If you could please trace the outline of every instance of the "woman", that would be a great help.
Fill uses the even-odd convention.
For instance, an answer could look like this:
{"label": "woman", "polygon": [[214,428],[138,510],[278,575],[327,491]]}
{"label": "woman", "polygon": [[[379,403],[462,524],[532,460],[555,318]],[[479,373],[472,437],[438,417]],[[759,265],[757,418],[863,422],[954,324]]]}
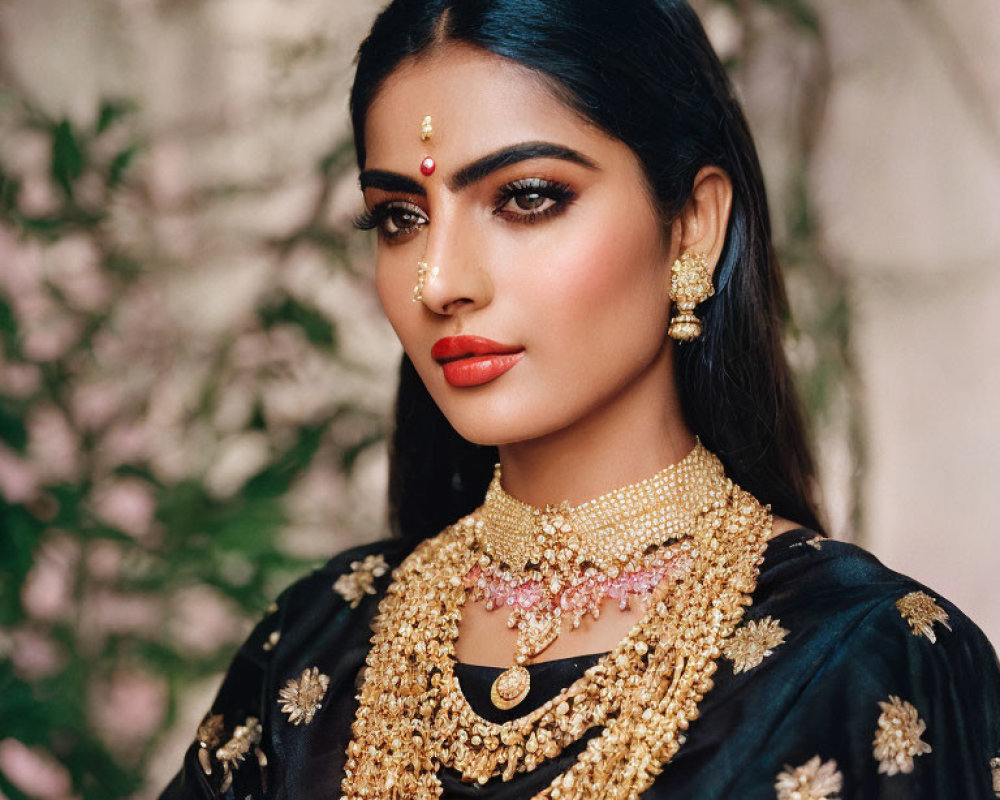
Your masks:
{"label": "woman", "polygon": [[287,590],[241,649],[166,798],[636,798],[983,798],[1000,791],[1000,669],[983,634],[952,604],[853,546],[825,539],[812,497],[814,466],[779,336],[785,300],[773,252],[762,179],[747,125],[693,11],[673,0],[396,0],[381,14],[360,50],[351,106],[366,211],[357,225],[378,230],[377,289],[404,349],[391,468],[393,539],[351,550]]}

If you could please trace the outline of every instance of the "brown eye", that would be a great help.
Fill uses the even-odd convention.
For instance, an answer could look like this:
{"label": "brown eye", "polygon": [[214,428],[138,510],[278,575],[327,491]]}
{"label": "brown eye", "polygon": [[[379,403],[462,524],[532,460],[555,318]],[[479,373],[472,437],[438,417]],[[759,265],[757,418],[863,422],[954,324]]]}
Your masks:
{"label": "brown eye", "polygon": [[385,225],[386,233],[392,235],[396,235],[414,230],[423,222],[423,217],[415,213],[408,208],[398,207],[393,207],[388,210],[385,220]]}
{"label": "brown eye", "polygon": [[501,216],[512,222],[533,222],[562,212],[577,196],[567,185],[540,178],[526,178],[508,184],[500,189],[495,200],[494,214]]}
{"label": "brown eye", "polygon": [[537,211],[544,203],[548,198],[536,192],[517,194],[513,199],[518,208],[527,211]]}

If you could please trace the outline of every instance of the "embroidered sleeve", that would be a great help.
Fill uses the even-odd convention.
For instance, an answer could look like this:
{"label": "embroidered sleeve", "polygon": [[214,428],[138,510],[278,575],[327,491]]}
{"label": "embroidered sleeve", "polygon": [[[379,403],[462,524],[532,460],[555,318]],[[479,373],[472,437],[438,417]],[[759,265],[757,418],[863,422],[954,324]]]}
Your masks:
{"label": "embroidered sleeve", "polygon": [[1000,669],[995,652],[980,630],[952,604],[928,591],[902,587],[873,619],[873,645],[886,651],[871,660],[879,667],[878,680],[884,695],[874,698],[869,715],[868,741],[880,797],[903,795],[917,798],[944,796],[981,797],[990,789],[993,779],[988,766],[1000,723]]}
{"label": "embroidered sleeve", "polygon": [[261,797],[266,787],[268,760],[265,735],[266,709],[261,707],[261,688],[264,683],[267,659],[280,637],[278,606],[272,606],[236,655],[211,708],[198,725],[192,745],[188,749],[182,769],[161,796],[160,800],[205,800],[227,796],[231,789],[236,797]]}
{"label": "embroidered sleeve", "polygon": [[389,563],[382,554],[385,543],[375,543],[343,552],[325,565],[286,589],[270,608],[240,648],[228,670],[214,703],[198,726],[180,772],[163,793],[159,800],[208,800],[212,798],[260,798],[266,796],[268,776],[274,770],[272,745],[277,727],[302,733],[324,709],[331,678],[321,670],[331,671],[324,664],[287,666],[294,660],[288,654],[311,648],[316,627],[347,609],[355,609],[388,582]]}
{"label": "embroidered sleeve", "polygon": [[[815,670],[806,690],[789,699],[789,711],[783,715],[783,737],[769,774],[776,800],[843,800],[863,797],[870,800],[904,797],[917,800],[945,797],[1000,797],[1000,664],[990,643],[978,628],[953,605],[929,591],[901,583],[900,588],[862,609],[845,638],[827,638],[824,651],[816,650],[810,661]],[[759,664],[773,640],[758,633],[736,655]],[[813,623],[816,635],[809,647],[818,649],[824,623]],[[768,695],[770,702],[782,702],[779,689]],[[793,617],[787,628],[800,631]]]}

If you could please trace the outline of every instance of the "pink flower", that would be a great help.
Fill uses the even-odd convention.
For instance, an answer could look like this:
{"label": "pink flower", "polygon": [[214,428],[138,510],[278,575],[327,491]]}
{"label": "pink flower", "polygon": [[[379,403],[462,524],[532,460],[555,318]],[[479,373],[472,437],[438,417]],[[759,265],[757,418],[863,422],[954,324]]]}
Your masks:
{"label": "pink flower", "polygon": [[35,364],[25,363],[9,363],[0,365],[0,394],[21,398],[27,397],[38,391],[41,386],[41,372]]}
{"label": "pink flower", "polygon": [[221,644],[237,641],[245,635],[245,623],[231,603],[222,593],[208,586],[199,585],[180,590],[172,600],[168,627],[171,637],[186,650],[194,654],[205,655],[216,651]]}
{"label": "pink flower", "polygon": [[134,593],[126,594],[105,589],[86,593],[80,604],[79,639],[80,650],[95,654],[100,651],[107,635],[118,633],[139,633],[154,635],[159,632],[163,622],[163,601],[159,598]]}
{"label": "pink flower", "polygon": [[100,473],[104,473],[121,464],[139,462],[145,460],[149,451],[149,435],[144,425],[123,422],[115,425],[107,431],[94,450],[95,470]]}
{"label": "pink flower", "polygon": [[111,289],[107,275],[100,270],[100,253],[93,239],[88,235],[78,234],[60,238],[44,250],[43,257],[44,272],[49,280],[58,287],[72,308],[85,311],[95,311],[103,307],[109,300]]}
{"label": "pink flower", "polygon": [[136,754],[150,737],[163,723],[165,718],[168,692],[165,679],[141,671],[122,668],[116,671],[108,682],[95,688],[90,699],[90,716],[95,727],[110,746],[122,754]]}
{"label": "pink flower", "polygon": [[67,536],[57,536],[47,540],[39,550],[22,588],[21,601],[29,615],[35,619],[50,621],[68,618],[73,606],[73,590],[76,566],[79,556],[79,545]]}
{"label": "pink flower", "polygon": [[15,787],[26,794],[45,800],[55,800],[67,797],[71,790],[71,781],[67,770],[54,759],[50,754],[39,748],[29,748],[16,739],[7,738],[0,741],[0,768]]}
{"label": "pink flower", "polygon": [[77,386],[72,396],[72,414],[74,419],[79,427],[91,430],[100,429],[106,426],[116,415],[120,410],[123,398],[121,382],[108,381],[104,383],[88,384]]}
{"label": "pink flower", "polygon": [[36,468],[30,463],[20,458],[12,451],[0,443],[0,491],[9,503],[15,504],[27,502],[37,494],[39,487],[39,478]]}
{"label": "pink flower", "polygon": [[77,435],[61,410],[50,404],[32,409],[25,420],[29,435],[29,452],[40,473],[41,478],[46,482],[73,481],[78,477],[80,464],[80,444]]}
{"label": "pink flower", "polygon": [[92,496],[95,512],[100,519],[130,535],[140,539],[146,537],[151,531],[156,506],[150,485],[137,478],[126,478],[107,482],[96,489]]}
{"label": "pink flower", "polygon": [[0,262],[4,268],[0,270],[0,289],[5,289],[16,300],[23,295],[39,293],[42,275],[41,258],[42,247],[38,241],[21,241],[15,233],[0,224]]}
{"label": "pink flower", "polygon": [[95,542],[90,546],[86,559],[87,568],[91,576],[100,581],[112,581],[118,577],[123,558],[122,546],[118,543],[105,540]]}
{"label": "pink flower", "polygon": [[18,205],[21,211],[27,215],[39,217],[45,217],[55,213],[59,209],[61,200],[47,175],[39,175],[28,178],[23,182],[18,197]]}
{"label": "pink flower", "polygon": [[28,681],[40,680],[58,672],[65,662],[65,652],[51,637],[33,629],[21,629],[13,632],[13,646],[12,663],[19,676]]}

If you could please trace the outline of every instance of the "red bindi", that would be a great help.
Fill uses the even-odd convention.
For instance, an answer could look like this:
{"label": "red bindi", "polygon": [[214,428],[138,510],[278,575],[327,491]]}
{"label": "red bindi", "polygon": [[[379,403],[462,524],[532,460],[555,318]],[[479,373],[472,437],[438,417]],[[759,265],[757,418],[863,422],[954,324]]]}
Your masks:
{"label": "red bindi", "polygon": [[420,166],[420,170],[423,175],[428,176],[432,175],[436,167],[436,162],[432,157],[428,156],[423,159]]}

